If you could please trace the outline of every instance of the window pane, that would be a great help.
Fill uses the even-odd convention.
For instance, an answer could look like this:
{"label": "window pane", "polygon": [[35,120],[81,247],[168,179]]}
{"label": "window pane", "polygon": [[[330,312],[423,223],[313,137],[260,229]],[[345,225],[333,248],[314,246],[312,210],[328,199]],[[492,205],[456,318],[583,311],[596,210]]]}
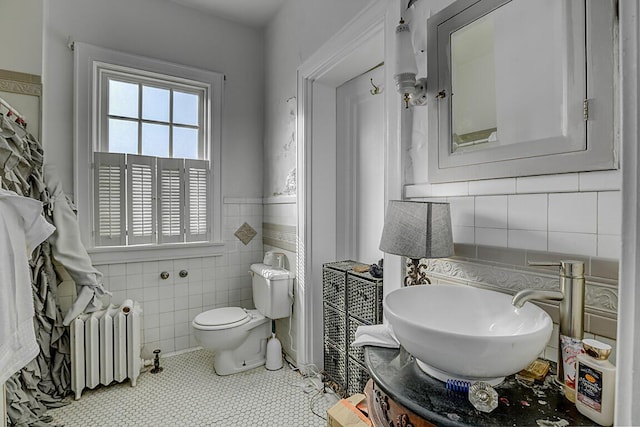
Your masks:
{"label": "window pane", "polygon": [[142,154],[146,155],[162,157],[169,157],[169,126],[156,124],[142,123]]}
{"label": "window pane", "polygon": [[138,118],[138,85],[136,84],[113,80],[109,80],[109,115],[125,117]]}
{"label": "window pane", "polygon": [[181,158],[198,159],[198,129],[184,128],[175,126],[173,130],[173,158]]}
{"label": "window pane", "polygon": [[199,100],[199,96],[195,94],[174,91],[174,96],[173,119],[174,123],[198,126],[199,124],[198,119],[199,107],[198,109]]}
{"label": "window pane", "polygon": [[108,151],[114,153],[123,153],[138,154],[138,122],[109,118],[109,124]]}
{"label": "window pane", "polygon": [[142,119],[169,122],[169,100],[170,92],[168,89],[164,89],[146,86],[143,86],[142,113]]}

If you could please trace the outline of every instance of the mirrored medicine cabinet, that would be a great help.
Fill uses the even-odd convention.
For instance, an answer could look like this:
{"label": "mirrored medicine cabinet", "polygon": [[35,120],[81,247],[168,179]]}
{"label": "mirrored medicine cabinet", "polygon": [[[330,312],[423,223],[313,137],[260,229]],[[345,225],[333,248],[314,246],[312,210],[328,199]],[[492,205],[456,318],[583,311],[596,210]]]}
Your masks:
{"label": "mirrored medicine cabinet", "polygon": [[617,168],[616,140],[614,136],[615,2],[611,0],[457,0],[427,20],[429,155],[429,178],[432,183],[611,169]]}

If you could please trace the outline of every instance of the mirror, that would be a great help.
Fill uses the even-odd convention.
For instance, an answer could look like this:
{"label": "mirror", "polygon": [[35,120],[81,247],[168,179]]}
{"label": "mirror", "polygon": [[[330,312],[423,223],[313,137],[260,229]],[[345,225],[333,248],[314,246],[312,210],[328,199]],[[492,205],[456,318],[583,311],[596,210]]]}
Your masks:
{"label": "mirror", "polygon": [[452,129],[451,148],[452,152],[475,149],[492,145],[499,145],[497,124],[496,101],[496,69],[495,65],[494,20],[492,14],[484,16],[454,32],[451,36],[451,74],[452,86],[451,93],[455,93],[455,98],[452,98]]}
{"label": "mirror", "polygon": [[21,113],[27,124],[26,130],[40,140],[41,97],[42,91],[41,76],[6,70],[0,70],[0,97]]}
{"label": "mirror", "polygon": [[613,1],[600,2],[541,0],[459,0],[428,19],[429,172],[430,182],[442,182],[617,168],[613,130]]}

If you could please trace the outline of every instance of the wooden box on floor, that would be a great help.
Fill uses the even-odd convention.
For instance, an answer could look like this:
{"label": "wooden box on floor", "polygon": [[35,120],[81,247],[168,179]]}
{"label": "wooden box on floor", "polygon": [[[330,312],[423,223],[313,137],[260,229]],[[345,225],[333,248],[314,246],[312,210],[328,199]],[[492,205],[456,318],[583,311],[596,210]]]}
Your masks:
{"label": "wooden box on floor", "polygon": [[356,394],[348,398],[343,399],[327,410],[327,427],[371,427],[371,424],[368,418],[357,406],[361,404],[366,404],[366,396],[363,394]]}

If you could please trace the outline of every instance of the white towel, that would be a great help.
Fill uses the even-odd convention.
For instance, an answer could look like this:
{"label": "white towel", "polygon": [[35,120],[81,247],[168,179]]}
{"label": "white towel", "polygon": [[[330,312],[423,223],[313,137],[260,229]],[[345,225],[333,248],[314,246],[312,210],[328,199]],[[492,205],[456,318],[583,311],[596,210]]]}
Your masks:
{"label": "white towel", "polygon": [[4,383],[9,377],[22,368],[36,356],[40,350],[36,340],[33,322],[34,313],[29,259],[34,248],[47,238],[56,229],[42,217],[42,203],[34,199],[23,197],[13,192],[0,189],[0,384]]}
{"label": "white towel", "polygon": [[359,326],[356,331],[355,335],[355,339],[350,346],[357,347],[368,346],[373,346],[391,348],[399,348],[399,342],[396,337],[390,324],[380,324],[374,325]]}

